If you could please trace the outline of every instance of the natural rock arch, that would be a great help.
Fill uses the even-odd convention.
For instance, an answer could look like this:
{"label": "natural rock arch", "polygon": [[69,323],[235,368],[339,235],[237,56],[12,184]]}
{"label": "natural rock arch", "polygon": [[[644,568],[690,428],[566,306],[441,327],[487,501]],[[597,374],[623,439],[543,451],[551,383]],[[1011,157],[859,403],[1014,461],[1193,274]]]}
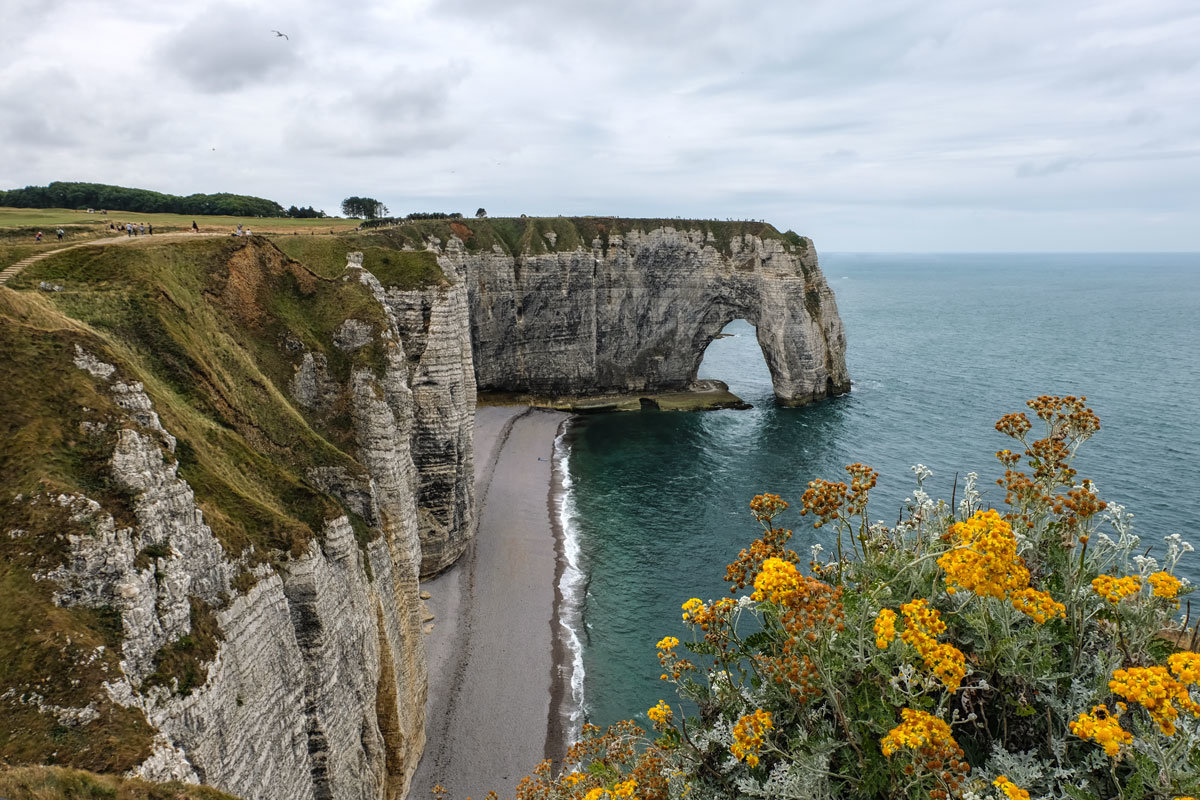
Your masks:
{"label": "natural rock arch", "polygon": [[798,406],[850,390],[845,363],[845,336],[833,296],[817,264],[811,241],[741,235],[719,248],[711,232],[663,226],[644,231],[636,229],[593,240],[591,248],[510,255],[497,248],[488,253],[470,253],[454,238],[441,256],[467,277],[474,366],[479,390],[559,397],[686,390],[693,382],[705,349],[727,323],[741,317],[754,324],[779,403]]}

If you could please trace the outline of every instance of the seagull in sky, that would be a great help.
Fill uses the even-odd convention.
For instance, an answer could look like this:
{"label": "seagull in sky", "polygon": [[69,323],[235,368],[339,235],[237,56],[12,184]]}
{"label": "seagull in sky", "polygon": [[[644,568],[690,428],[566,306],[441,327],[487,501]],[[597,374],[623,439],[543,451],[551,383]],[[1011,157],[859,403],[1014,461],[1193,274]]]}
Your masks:
{"label": "seagull in sky", "polygon": [[284,38],[290,41],[290,37],[288,35],[277,30],[270,31],[275,34],[277,38]]}

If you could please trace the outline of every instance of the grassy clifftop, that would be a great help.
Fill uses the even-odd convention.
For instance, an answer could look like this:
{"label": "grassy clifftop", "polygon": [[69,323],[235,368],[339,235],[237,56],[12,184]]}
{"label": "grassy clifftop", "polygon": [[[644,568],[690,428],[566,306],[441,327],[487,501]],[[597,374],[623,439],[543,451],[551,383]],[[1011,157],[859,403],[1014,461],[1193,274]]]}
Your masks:
{"label": "grassy clifftop", "polygon": [[396,245],[423,249],[427,240],[434,235],[444,243],[452,236],[459,237],[470,252],[489,251],[497,245],[507,254],[536,254],[590,248],[597,239],[606,251],[611,237],[636,231],[645,232],[660,228],[673,228],[677,230],[698,230],[712,237],[713,244],[721,253],[730,254],[732,241],[745,235],[781,241],[789,251],[800,252],[812,247],[811,241],[791,231],[780,232],[771,224],[752,221],[733,221],[603,217],[577,217],[511,218],[490,217],[484,218],[402,221],[394,225],[377,229],[377,234],[389,237]]}
{"label": "grassy clifftop", "polygon": [[[303,352],[325,355],[331,380],[343,386],[356,366],[381,370],[389,344],[380,338],[347,354],[332,345],[334,330],[350,317],[368,323],[378,334],[386,323],[382,309],[361,283],[340,280],[347,246],[324,236],[329,258],[307,265],[289,257],[268,240],[257,237],[140,242],[69,250],[35,263],[0,291],[0,572],[0,763],[49,763],[107,772],[125,772],[149,755],[153,732],[140,713],[109,702],[102,685],[120,673],[121,618],[117,610],[55,606],[51,581],[39,580],[67,557],[69,534],[87,535],[89,527],[53,498],[81,493],[99,502],[121,527],[134,523],[133,497],[113,480],[110,462],[116,438],[127,417],[104,384],[73,365],[76,345],[117,368],[114,380],[142,382],[165,428],[179,439],[174,453],[162,452],[195,491],[197,504],[226,551],[252,564],[285,560],[305,549],[327,520],[346,512],[337,500],[305,480],[310,466],[343,467],[351,476],[365,473],[355,458],[348,400],[343,394],[318,416],[300,409],[289,400],[288,387]],[[212,648],[185,639],[165,646],[156,661],[162,684],[177,676],[186,687],[204,680],[203,661]],[[99,716],[83,724],[63,723],[61,709],[79,709],[91,703]],[[61,292],[37,291],[41,281],[62,286]],[[235,585],[244,588],[254,581],[248,571]],[[403,262],[392,278],[411,277]],[[441,275],[420,262],[429,281]],[[369,530],[351,515],[363,538]]]}

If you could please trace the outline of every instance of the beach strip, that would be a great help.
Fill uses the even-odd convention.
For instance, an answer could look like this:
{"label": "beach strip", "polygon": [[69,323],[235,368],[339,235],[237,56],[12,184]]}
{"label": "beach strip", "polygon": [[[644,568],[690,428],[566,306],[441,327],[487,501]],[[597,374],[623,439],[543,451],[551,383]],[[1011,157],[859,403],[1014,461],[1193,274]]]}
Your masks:
{"label": "beach strip", "polygon": [[552,695],[562,698],[555,658],[557,551],[551,497],[554,439],[567,414],[523,407],[479,407],[475,422],[476,501],[478,524],[475,540],[458,564],[421,587],[431,595],[426,604],[434,616],[434,628],[426,640],[429,664],[426,750],[412,782],[409,796],[415,800],[430,798],[433,785],[442,785],[452,798],[482,797],[493,788],[503,796],[512,795],[518,781],[551,751],[550,720],[561,712],[552,705]]}

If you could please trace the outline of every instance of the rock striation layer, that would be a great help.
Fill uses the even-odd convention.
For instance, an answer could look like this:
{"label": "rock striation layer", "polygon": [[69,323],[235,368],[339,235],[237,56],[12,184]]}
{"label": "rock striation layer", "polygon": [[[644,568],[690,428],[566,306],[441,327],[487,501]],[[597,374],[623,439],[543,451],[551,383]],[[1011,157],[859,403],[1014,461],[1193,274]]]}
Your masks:
{"label": "rock striation layer", "polygon": [[548,230],[540,247],[512,253],[497,245],[487,252],[471,252],[452,237],[439,262],[466,275],[471,309],[470,323],[477,384],[481,391],[556,396],[573,396],[685,390],[693,384],[706,347],[728,322],[741,317],[754,325],[780,403],[797,406],[850,390],[845,361],[845,336],[833,295],[818,266],[816,251],[809,239],[741,235],[720,243],[713,232],[678,224],[613,232],[572,249],[554,249],[559,236]]}

